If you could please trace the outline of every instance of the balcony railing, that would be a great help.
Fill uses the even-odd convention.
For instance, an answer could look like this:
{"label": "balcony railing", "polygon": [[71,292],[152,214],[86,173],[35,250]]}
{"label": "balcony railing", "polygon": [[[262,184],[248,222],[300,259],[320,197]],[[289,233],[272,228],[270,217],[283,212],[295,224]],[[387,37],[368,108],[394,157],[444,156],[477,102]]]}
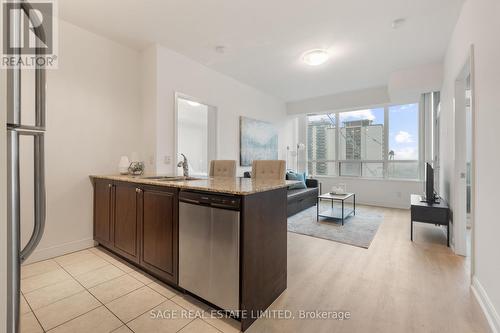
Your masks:
{"label": "balcony railing", "polygon": [[400,160],[396,161],[392,160],[343,160],[339,161],[335,160],[311,160],[307,162],[308,172],[311,176],[318,176],[333,177],[337,176],[344,177],[355,177],[381,179],[401,179],[416,180],[420,179],[420,169],[424,164],[417,160]]}

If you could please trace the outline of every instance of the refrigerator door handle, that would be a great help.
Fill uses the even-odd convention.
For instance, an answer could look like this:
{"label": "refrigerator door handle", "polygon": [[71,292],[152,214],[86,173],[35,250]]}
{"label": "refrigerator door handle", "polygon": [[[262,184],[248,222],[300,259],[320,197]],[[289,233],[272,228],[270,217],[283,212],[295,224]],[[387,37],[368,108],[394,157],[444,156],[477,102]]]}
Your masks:
{"label": "refrigerator door handle", "polygon": [[[46,202],[45,193],[44,146],[46,75],[45,68],[37,66],[35,70],[35,126],[23,126],[21,116],[21,66],[19,65],[7,71],[7,121],[8,143],[8,187],[9,191],[8,200],[8,244],[7,251],[8,255],[7,268],[10,273],[7,284],[7,333],[16,333],[20,332],[20,265],[34,250],[42,238],[45,225],[45,206]],[[35,181],[34,188],[34,227],[33,234],[24,249],[20,252],[20,193],[19,170],[19,135],[33,136],[34,142],[34,177]],[[30,20],[37,36],[45,36],[45,32],[36,15],[29,15],[32,6],[26,1],[13,4],[19,9],[12,23],[14,40],[20,41],[22,29],[21,24],[21,14]],[[19,55],[18,51],[14,56]]]}
{"label": "refrigerator door handle", "polygon": [[[7,69],[7,80],[9,93],[7,95],[7,125],[15,127],[21,125],[21,64],[17,64],[12,68]],[[21,10],[13,11],[12,18],[13,20],[12,25],[15,29],[12,29],[12,39],[19,42],[21,38]],[[13,6],[17,9],[21,9],[20,3],[14,3]],[[14,56],[19,56],[19,52],[16,48]]]}
{"label": "refrigerator door handle", "polygon": [[[37,130],[45,130],[46,122],[46,69],[37,65],[35,69],[35,126],[23,126],[21,116],[21,64],[7,70],[7,79],[12,88],[11,94],[7,95],[7,123],[10,127],[33,128]],[[39,19],[36,15],[29,15],[29,11],[33,9],[30,3],[26,2],[16,4],[22,11],[17,11],[18,15],[14,15],[14,23],[18,29],[13,29],[14,39],[19,39],[22,28],[20,23],[21,19],[20,15],[24,15],[30,20],[36,35],[40,37],[36,42],[39,43],[39,39],[45,40],[45,31]],[[34,56],[40,56],[37,52]]]}
{"label": "refrigerator door handle", "polygon": [[34,181],[35,179],[34,188],[34,226],[33,233],[27,244],[20,254],[20,262],[23,263],[35,249],[38,245],[43,235],[45,226],[46,212],[45,176],[44,153],[44,133],[35,131],[25,132],[20,131],[19,134],[29,135],[33,136],[34,142]]}
{"label": "refrigerator door handle", "polygon": [[8,189],[9,193],[7,210],[9,222],[7,226],[8,237],[7,241],[8,245],[7,249],[8,257],[7,264],[8,262],[7,270],[10,274],[10,280],[8,277],[7,294],[7,333],[15,333],[19,332],[19,317],[20,295],[20,259],[19,255],[20,245],[20,205],[19,201],[20,197],[19,192],[20,187],[19,182],[19,134],[13,130],[8,130],[8,148],[7,152],[8,166]]}
{"label": "refrigerator door handle", "polygon": [[[19,134],[23,135],[33,135],[34,143],[34,228],[32,236],[25,247],[20,254],[20,262],[23,263],[35,249],[39,243],[44,233],[46,213],[45,178],[44,143],[44,132],[46,123],[45,118],[46,72],[45,68],[37,66],[35,70],[35,125],[32,130],[24,131],[22,125]],[[21,6],[26,16],[31,22],[35,30],[35,34],[45,41],[45,32],[36,15],[28,15],[32,7],[28,2],[22,2]]]}
{"label": "refrigerator door handle", "polygon": [[[45,120],[45,107],[46,85],[46,72],[45,68],[37,65],[35,72],[35,80],[36,84],[35,89],[35,125],[38,129],[45,130],[46,121]],[[45,40],[46,35],[43,27],[40,20],[37,15],[28,15],[33,8],[29,2],[22,2],[21,5],[24,12],[27,18],[31,21],[33,29],[34,29],[35,35],[39,37],[36,42],[38,47],[39,40]],[[36,56],[40,55],[37,52]]]}

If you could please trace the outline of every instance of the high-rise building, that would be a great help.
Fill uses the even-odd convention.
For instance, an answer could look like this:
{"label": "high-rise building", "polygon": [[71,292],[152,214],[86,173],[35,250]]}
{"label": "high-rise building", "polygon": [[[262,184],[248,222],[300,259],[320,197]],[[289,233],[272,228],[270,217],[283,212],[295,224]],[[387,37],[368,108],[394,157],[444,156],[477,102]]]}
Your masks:
{"label": "high-rise building", "polygon": [[[343,122],[339,131],[338,156],[338,160],[374,160],[379,161],[384,159],[384,124],[373,124],[373,120],[356,120]],[[337,158],[335,154],[336,142],[336,135],[334,119],[332,118],[315,116],[309,118],[308,125],[308,161],[322,161],[326,160],[335,161]],[[331,162],[309,162],[308,166],[310,174],[323,175],[335,175],[335,163]],[[345,163],[343,167],[342,173],[346,175],[358,175],[362,172],[360,163],[351,164]],[[374,164],[364,166],[363,171],[373,174],[378,171],[369,169],[372,167],[378,168],[379,166]]]}

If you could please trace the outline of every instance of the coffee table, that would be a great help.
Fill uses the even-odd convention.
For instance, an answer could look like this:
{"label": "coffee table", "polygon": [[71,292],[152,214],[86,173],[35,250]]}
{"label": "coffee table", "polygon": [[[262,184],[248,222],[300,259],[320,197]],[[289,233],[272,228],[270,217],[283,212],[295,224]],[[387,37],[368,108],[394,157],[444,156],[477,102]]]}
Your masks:
{"label": "coffee table", "polygon": [[[318,196],[317,203],[317,221],[319,221],[319,217],[322,217],[336,219],[340,219],[344,226],[344,220],[348,217],[355,214],[356,204],[355,193],[335,194],[326,193]],[[320,212],[320,204],[321,200],[331,200],[331,209],[324,211]],[[334,207],[334,201],[340,201],[342,206],[341,211],[341,215],[335,214]],[[353,202],[353,209],[348,211],[346,215],[345,208],[345,201],[352,198]]]}

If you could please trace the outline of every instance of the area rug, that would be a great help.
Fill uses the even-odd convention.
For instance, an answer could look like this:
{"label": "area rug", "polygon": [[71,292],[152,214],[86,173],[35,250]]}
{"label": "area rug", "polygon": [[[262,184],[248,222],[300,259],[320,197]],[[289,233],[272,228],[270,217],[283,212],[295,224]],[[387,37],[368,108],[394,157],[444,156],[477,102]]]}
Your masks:
{"label": "area rug", "polygon": [[[288,218],[288,231],[296,233],[338,242],[364,248],[369,247],[379,227],[383,220],[383,215],[377,212],[371,211],[369,207],[357,207],[355,216],[351,216],[345,219],[343,227],[340,220],[320,217],[319,221],[316,220],[316,205]],[[328,208],[329,203],[323,202],[321,208]]]}

